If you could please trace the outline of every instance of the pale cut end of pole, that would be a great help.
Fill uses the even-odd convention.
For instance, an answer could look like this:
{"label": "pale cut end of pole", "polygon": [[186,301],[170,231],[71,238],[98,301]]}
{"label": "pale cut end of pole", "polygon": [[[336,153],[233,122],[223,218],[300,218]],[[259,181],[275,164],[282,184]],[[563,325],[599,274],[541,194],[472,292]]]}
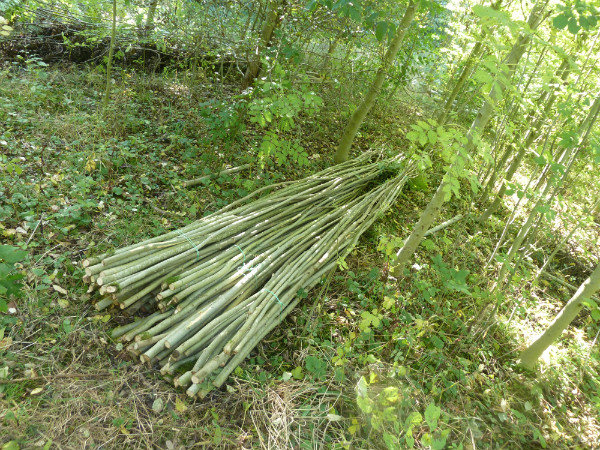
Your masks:
{"label": "pale cut end of pole", "polygon": [[200,389],[200,385],[196,384],[192,384],[187,390],[186,393],[189,397],[193,398],[196,397],[196,396]]}
{"label": "pale cut end of pole", "polygon": [[163,376],[170,373],[170,364],[168,361],[160,370],[161,375],[163,375]]}
{"label": "pale cut end of pole", "polygon": [[174,384],[177,386],[188,387],[191,383],[192,371],[188,371],[186,372],[180,376],[175,378]]}

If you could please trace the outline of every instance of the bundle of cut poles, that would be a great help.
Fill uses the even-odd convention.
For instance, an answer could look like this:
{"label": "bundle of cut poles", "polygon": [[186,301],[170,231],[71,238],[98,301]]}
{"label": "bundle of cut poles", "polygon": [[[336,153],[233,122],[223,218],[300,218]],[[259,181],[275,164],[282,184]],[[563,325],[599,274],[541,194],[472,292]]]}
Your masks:
{"label": "bundle of cut poles", "polygon": [[[302,180],[263,188],[213,214],[175,231],[102,255],[84,260],[85,280],[102,295],[95,306],[100,311],[112,305],[131,314],[143,307],[155,311],[145,317],[114,329],[111,336],[129,344],[127,348],[146,363],[160,365],[162,374],[172,374],[175,385],[187,388],[188,395],[202,397],[214,387],[219,387],[259,342],[285,318],[301,299],[299,293],[312,288],[352,250],[361,235],[396,199],[412,170],[404,158],[382,159],[376,153],[368,152],[355,159],[329,168]],[[272,192],[260,197],[269,188]]]}

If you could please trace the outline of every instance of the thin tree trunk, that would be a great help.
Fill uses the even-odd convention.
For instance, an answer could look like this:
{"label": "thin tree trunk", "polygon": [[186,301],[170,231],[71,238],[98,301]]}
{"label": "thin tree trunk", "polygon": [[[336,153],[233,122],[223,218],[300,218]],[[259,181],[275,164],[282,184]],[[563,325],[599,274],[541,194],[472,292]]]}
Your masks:
{"label": "thin tree trunk", "polygon": [[388,49],[383,59],[382,63],[370,88],[366,94],[361,104],[356,108],[344,130],[335,154],[334,159],[335,163],[337,164],[348,160],[349,154],[354,138],[366,116],[373,106],[389,70],[402,43],[405,35],[414,17],[417,7],[417,3],[413,0],[411,0],[400,23],[397,32]]}
{"label": "thin tree trunk", "polygon": [[340,34],[338,34],[329,44],[327,53],[324,58],[321,68],[321,72],[323,73],[325,78],[326,78],[331,58],[337,47],[339,43],[340,38]]}
{"label": "thin tree trunk", "polygon": [[[479,136],[482,133],[490,119],[496,105],[502,97],[506,89],[505,80],[510,81],[516,69],[518,63],[525,51],[531,39],[531,33],[519,35],[510,52],[504,61],[505,69],[497,79],[489,94],[489,98],[480,109],[475,119],[472,124],[467,136],[471,146],[474,138]],[[544,0],[535,4],[527,22],[533,32],[539,25],[543,18],[542,13],[549,0]]]}
{"label": "thin tree trunk", "polygon": [[549,346],[559,338],[562,333],[576,317],[583,307],[583,301],[590,298],[596,292],[600,289],[600,264],[598,264],[592,273],[582,284],[577,291],[561,311],[555,318],[551,325],[526,349],[520,354],[520,365],[529,369],[533,369],[538,359]]}
{"label": "thin tree trunk", "polygon": [[[581,152],[586,144],[592,129],[597,119],[600,109],[597,107],[593,113],[593,116],[588,115],[588,118],[592,117],[591,120],[587,124],[588,127],[583,137],[581,138],[577,148],[572,154],[560,182],[556,184],[553,188],[546,201],[547,205],[551,207],[560,189],[568,178],[571,171],[578,156]],[[529,238],[528,237],[529,242],[534,242],[538,231],[543,221],[543,217],[541,214],[540,216]],[[600,102],[596,105],[600,106]]]}
{"label": "thin tree trunk", "polygon": [[484,201],[488,199],[489,193],[495,186],[500,169],[504,167],[512,154],[514,149],[509,143],[506,148],[499,161],[495,165],[490,165],[490,169],[492,172],[488,180],[488,176],[487,172],[481,181],[483,183],[487,179],[482,194],[481,192],[480,201]]}
{"label": "thin tree trunk", "polygon": [[[498,277],[496,287],[502,288],[507,271],[513,259],[535,222],[539,214],[538,207],[545,203],[547,194],[553,186],[552,177],[548,181],[541,195],[533,207],[526,222],[520,230],[502,264]],[[573,154],[577,154],[587,140],[590,131],[597,117],[600,107],[600,95],[595,101],[579,129],[579,135],[585,130],[584,134],[580,139],[576,147],[569,151],[565,150],[557,164],[561,164],[568,159]],[[568,171],[564,171],[557,183],[562,183],[568,175]]]}
{"label": "thin tree trunk", "polygon": [[[506,109],[510,111],[505,115],[502,122],[497,127],[500,131],[496,133],[495,146],[499,145],[506,140],[505,134],[507,130],[506,123],[515,123],[520,121],[515,119],[516,115],[521,112],[521,100],[528,91],[531,83],[534,78],[535,71],[530,75],[526,84],[521,88],[521,81],[517,85],[516,90],[520,94],[512,96],[511,104],[513,103],[512,107]],[[486,184],[482,194],[479,200],[487,200],[490,191],[495,186],[498,175],[506,164],[514,149],[515,148],[508,145],[498,163],[494,158],[494,163],[489,165],[488,174],[491,170],[491,176]],[[540,67],[546,53],[546,48],[544,48],[539,56],[535,67]],[[521,80],[524,79],[527,66],[527,62],[531,53],[531,45],[530,50],[522,71]],[[524,124],[529,127],[534,114],[530,112],[529,117],[525,118]],[[486,177],[481,180],[482,185],[487,176],[486,172]],[[520,141],[520,137],[517,137],[516,141]]]}
{"label": "thin tree trunk", "polygon": [[156,14],[157,7],[159,0],[151,0],[149,6],[147,18],[146,23],[144,27],[144,32],[146,36],[153,30],[154,24],[155,12]]}
{"label": "thin tree trunk", "polygon": [[243,89],[251,86],[260,73],[260,62],[261,56],[265,49],[268,47],[278,23],[278,12],[280,1],[276,0],[270,1],[263,26],[259,43],[256,47],[253,54],[248,63],[248,67],[245,74],[242,84]]}
{"label": "thin tree trunk", "polygon": [[471,51],[459,76],[452,90],[446,100],[444,107],[440,112],[436,118],[436,121],[440,124],[445,124],[448,116],[451,110],[455,100],[471,73],[483,50],[483,44],[482,40],[475,44]]}
{"label": "thin tree trunk", "polygon": [[403,272],[406,265],[414,253],[432,224],[437,218],[443,205],[446,201],[448,181],[443,180],[438,187],[434,195],[421,215],[419,220],[413,229],[411,233],[396,256],[396,265],[393,270],[393,276],[398,279],[403,276]]}
{"label": "thin tree trunk", "polygon": [[112,4],[113,6],[113,10],[112,25],[110,45],[108,58],[107,65],[107,74],[105,92],[103,104],[103,109],[107,109],[110,96],[111,86],[111,76],[112,66],[114,51],[116,36],[116,29],[117,7],[117,0],[113,0]]}
{"label": "thin tree trunk", "polygon": [[[483,32],[478,41],[473,47],[453,88],[446,100],[444,107],[437,116],[436,121],[442,125],[446,123],[449,114],[458,95],[471,74],[473,69],[484,49],[483,43],[488,33]],[[500,0],[490,6],[497,11],[501,5],[503,0]]]}
{"label": "thin tree trunk", "polygon": [[[456,161],[449,167],[436,192],[409,236],[402,247],[398,252],[393,271],[394,277],[398,278],[402,276],[405,267],[419,245],[428,229],[437,218],[446,198],[450,183],[449,178],[454,171],[460,157],[459,155]],[[489,96],[475,118],[467,135],[466,153],[471,153],[475,146],[475,138],[481,136],[491,117],[496,104],[504,93],[506,86],[503,81],[497,80]],[[505,61],[507,68],[504,75],[506,80],[510,80],[522,55],[531,39],[531,34],[526,34],[518,37]],[[544,0],[535,4],[527,22],[531,30],[535,30],[542,20],[542,13],[548,1]]]}
{"label": "thin tree trunk", "polygon": [[[522,161],[528,149],[535,140],[539,137],[542,125],[549,112],[553,106],[558,96],[555,89],[547,101],[543,112],[528,131],[526,135],[524,144],[520,147],[519,151],[507,171],[501,186],[493,202],[481,215],[478,219],[480,223],[486,222],[492,214],[496,211],[500,204],[507,189],[507,183],[511,180]],[[557,70],[557,74],[564,83],[570,73],[567,61],[563,61]],[[546,98],[546,92],[539,98],[540,102]]]}

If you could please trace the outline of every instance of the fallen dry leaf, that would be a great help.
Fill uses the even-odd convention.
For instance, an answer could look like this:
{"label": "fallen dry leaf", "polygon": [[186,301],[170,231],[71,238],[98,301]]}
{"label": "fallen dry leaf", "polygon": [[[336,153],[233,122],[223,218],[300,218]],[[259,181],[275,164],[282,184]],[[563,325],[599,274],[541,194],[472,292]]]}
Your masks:
{"label": "fallen dry leaf", "polygon": [[55,291],[60,293],[64,295],[66,295],[68,294],[67,290],[66,290],[60,286],[56,284],[53,284],[52,286]]}
{"label": "fallen dry leaf", "polygon": [[13,339],[10,337],[5,337],[7,338],[0,339],[0,350],[7,350],[13,342]]}

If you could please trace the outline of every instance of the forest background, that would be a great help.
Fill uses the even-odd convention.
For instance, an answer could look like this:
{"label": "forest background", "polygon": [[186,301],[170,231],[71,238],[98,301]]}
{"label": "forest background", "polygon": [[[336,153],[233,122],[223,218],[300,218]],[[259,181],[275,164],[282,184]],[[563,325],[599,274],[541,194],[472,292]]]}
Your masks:
{"label": "forest background", "polygon": [[[129,1],[1,1],[0,6],[0,353],[0,443],[3,449],[165,448],[384,449],[600,448],[599,303],[599,192],[600,29],[597,1],[404,2],[367,0]],[[173,378],[139,362],[109,331],[132,320],[120,309],[96,309],[98,297],[84,285],[83,259],[182,227],[264,187],[301,178],[371,150],[385,157],[404,154],[416,168],[399,199],[363,236],[353,252],[326,276],[234,372],[224,387],[199,400],[168,382]]]}

